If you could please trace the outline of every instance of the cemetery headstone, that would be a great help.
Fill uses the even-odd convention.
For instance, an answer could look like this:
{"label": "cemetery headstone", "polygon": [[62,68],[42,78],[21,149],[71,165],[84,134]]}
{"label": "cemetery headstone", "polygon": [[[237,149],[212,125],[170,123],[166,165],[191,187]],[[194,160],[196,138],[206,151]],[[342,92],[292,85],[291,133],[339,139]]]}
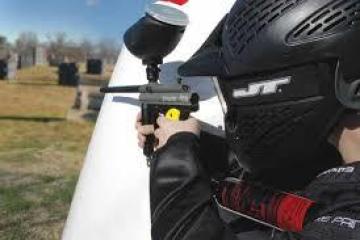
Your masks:
{"label": "cemetery headstone", "polygon": [[7,77],[7,71],[8,73],[7,65],[7,61],[3,59],[1,59],[0,62],[0,80],[5,80]]}
{"label": "cemetery headstone", "polygon": [[76,64],[77,63],[61,63],[59,66],[58,71],[59,81],[59,85],[70,86],[78,86],[79,80],[79,75],[78,68]]}
{"label": "cemetery headstone", "polygon": [[19,58],[18,68],[21,69],[29,67],[34,66],[35,62],[35,52],[33,48],[28,48],[30,49],[25,50],[20,53]]}
{"label": "cemetery headstone", "polygon": [[99,75],[103,74],[103,61],[100,59],[88,59],[87,62],[87,73],[90,74],[95,74]]}
{"label": "cemetery headstone", "polygon": [[17,69],[18,63],[18,55],[16,54],[11,54],[9,60],[8,58],[7,68],[8,70],[7,75],[7,79],[10,80],[14,80],[16,76]]}
{"label": "cemetery headstone", "polygon": [[29,48],[19,53],[18,62],[18,69],[19,69],[40,65],[47,65],[48,63],[47,55],[47,51],[46,47],[40,45],[38,46]]}
{"label": "cemetery headstone", "polygon": [[35,57],[34,61],[35,65],[46,65],[48,64],[47,55],[47,51],[46,47],[38,45],[35,49]]}

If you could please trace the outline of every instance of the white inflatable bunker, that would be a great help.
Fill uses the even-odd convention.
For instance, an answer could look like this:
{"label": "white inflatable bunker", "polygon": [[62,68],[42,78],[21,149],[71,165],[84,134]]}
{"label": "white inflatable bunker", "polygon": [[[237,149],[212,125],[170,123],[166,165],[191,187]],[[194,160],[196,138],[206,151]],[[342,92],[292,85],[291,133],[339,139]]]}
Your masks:
{"label": "white inflatable bunker", "polygon": [[[134,126],[134,120],[140,109],[135,100],[137,94],[108,94],[103,103],[80,176],[63,233],[62,240],[150,240],[149,173],[145,158],[137,145],[137,138]],[[165,84],[176,80],[176,70],[180,63],[186,61],[201,46],[218,23],[229,10],[233,4],[235,0],[190,0],[185,4],[178,7],[188,14],[190,22],[182,39],[177,48],[164,61],[160,81]],[[185,79],[184,83],[190,85],[193,91],[198,92],[202,100],[200,104],[200,111],[192,115],[216,127],[223,126],[223,113],[211,79],[207,78],[201,79],[196,79]],[[145,69],[140,60],[133,56],[123,47],[109,85],[114,86],[142,84],[147,83]],[[167,2],[161,2],[161,4],[174,4]]]}

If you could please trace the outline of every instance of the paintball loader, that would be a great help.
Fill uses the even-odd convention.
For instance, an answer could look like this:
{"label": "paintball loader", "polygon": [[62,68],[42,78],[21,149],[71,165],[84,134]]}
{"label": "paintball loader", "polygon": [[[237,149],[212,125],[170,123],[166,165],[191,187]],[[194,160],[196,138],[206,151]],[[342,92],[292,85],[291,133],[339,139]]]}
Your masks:
{"label": "paintball loader", "polygon": [[[127,30],[124,36],[124,42],[129,51],[134,55],[142,60],[143,64],[146,65],[146,72],[149,83],[145,85],[135,86],[107,87],[100,89],[104,93],[140,93],[139,99],[141,103],[142,125],[156,125],[156,120],[160,113],[164,114],[166,118],[173,120],[183,120],[187,119],[192,111],[197,111],[199,107],[199,98],[196,93],[192,93],[189,87],[178,82],[177,84],[165,85],[159,83],[159,76],[160,70],[159,65],[163,63],[163,58],[173,51],[179,42],[183,34],[188,23],[188,17],[182,12],[174,8],[168,6],[157,4],[151,4],[148,8],[144,17]],[[149,135],[146,139],[143,151],[149,162],[153,155],[155,142],[156,140],[154,135]]]}

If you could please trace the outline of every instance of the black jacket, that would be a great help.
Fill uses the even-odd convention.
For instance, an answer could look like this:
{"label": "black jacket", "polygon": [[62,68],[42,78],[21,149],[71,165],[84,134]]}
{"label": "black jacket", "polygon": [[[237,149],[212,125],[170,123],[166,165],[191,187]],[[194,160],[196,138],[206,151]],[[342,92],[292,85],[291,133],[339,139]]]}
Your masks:
{"label": "black jacket", "polygon": [[[269,239],[282,240],[351,240],[360,239],[360,163],[353,164],[332,169],[320,175],[300,194],[317,202],[318,206],[307,219],[302,233],[281,232],[241,218],[230,223],[225,223],[219,214],[219,210],[213,199],[213,193],[207,172],[200,160],[200,146],[198,137],[190,133],[178,133],[170,138],[165,146],[157,151],[151,166],[150,192],[151,194],[152,240],[237,240],[265,240]],[[207,149],[211,153],[213,149]]]}

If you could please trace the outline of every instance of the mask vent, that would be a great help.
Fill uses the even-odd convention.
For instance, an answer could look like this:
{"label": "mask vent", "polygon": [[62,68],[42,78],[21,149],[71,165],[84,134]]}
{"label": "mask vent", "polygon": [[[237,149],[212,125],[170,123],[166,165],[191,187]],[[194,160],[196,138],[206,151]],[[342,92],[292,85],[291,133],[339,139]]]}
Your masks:
{"label": "mask vent", "polygon": [[[280,144],[281,145],[289,139],[295,132],[304,127],[309,118],[311,118],[315,112],[314,111],[318,105],[317,101],[291,106],[265,107],[260,107],[256,109],[251,109],[247,110],[243,109],[231,109],[228,114],[226,124],[228,136],[232,141],[234,148],[237,148],[247,155],[257,158],[261,158],[266,159],[266,155]],[[236,128],[232,128],[228,124],[232,122]],[[232,112],[236,112],[238,114],[231,115]],[[229,118],[235,118],[231,122]]]}
{"label": "mask vent", "polygon": [[283,15],[295,6],[299,2],[304,0],[241,0],[243,1],[238,1],[230,13],[226,26],[228,29],[228,38],[232,52],[238,55],[240,55],[247,45],[251,43],[262,30],[268,25]]}
{"label": "mask vent", "polygon": [[334,0],[324,7],[317,11],[308,19],[292,31],[288,38],[288,42],[296,42],[300,40],[310,40],[331,34],[343,31],[355,26],[360,26],[360,0]]}

